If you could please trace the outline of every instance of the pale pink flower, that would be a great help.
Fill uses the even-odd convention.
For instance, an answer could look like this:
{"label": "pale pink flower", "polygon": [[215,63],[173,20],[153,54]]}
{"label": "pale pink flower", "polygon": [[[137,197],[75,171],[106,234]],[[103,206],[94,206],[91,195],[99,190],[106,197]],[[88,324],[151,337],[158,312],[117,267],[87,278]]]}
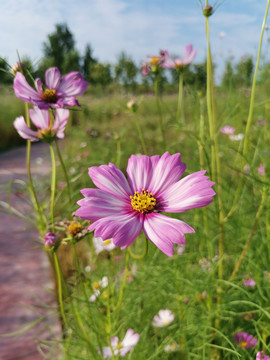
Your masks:
{"label": "pale pink flower", "polygon": [[174,314],[169,310],[167,309],[163,309],[165,310],[159,310],[159,311],[158,315],[155,315],[152,322],[152,326],[154,327],[158,327],[160,328],[168,326],[169,324],[173,322],[174,318]]}
{"label": "pale pink flower", "polygon": [[245,349],[252,347],[255,347],[258,341],[258,340],[251,335],[245,332],[238,332],[240,333],[236,333],[236,334],[234,337],[234,341],[241,347]]}
{"label": "pale pink flower", "polygon": [[186,246],[185,244],[181,244],[177,245],[177,246],[176,250],[178,255],[182,255],[184,253]]}
{"label": "pale pink flower", "polygon": [[128,329],[126,334],[122,342],[120,342],[118,337],[116,336],[112,337],[111,340],[111,347],[103,347],[103,356],[106,360],[106,358],[111,358],[112,356],[112,349],[113,351],[114,356],[121,355],[119,356],[124,357],[128,352],[132,350],[137,343],[138,343],[140,336],[138,333],[134,333],[134,329]]}
{"label": "pale pink flower", "polygon": [[270,360],[270,357],[263,352],[265,351],[261,351],[257,353],[256,356],[256,360]]}
{"label": "pale pink flower", "polygon": [[252,287],[256,286],[256,283],[254,279],[252,278],[246,278],[248,279],[244,279],[243,282],[246,287]]}
{"label": "pale pink flower", "polygon": [[95,302],[101,293],[101,289],[103,289],[107,287],[108,285],[108,278],[109,277],[105,276],[98,282],[94,282],[92,285],[94,291],[90,298],[89,297],[90,302]]}
{"label": "pale pink flower", "polygon": [[226,125],[220,129],[220,131],[222,134],[229,135],[233,135],[235,132],[235,128],[231,126],[227,125]]}
{"label": "pale pink flower", "polygon": [[233,141],[239,141],[243,140],[244,136],[244,134],[241,133],[237,134],[229,135],[229,139]]}
{"label": "pale pink flower", "polygon": [[167,52],[164,54],[164,60],[162,64],[162,67],[165,68],[169,68],[178,69],[182,67],[191,63],[195,57],[197,52],[198,51],[192,48],[194,47],[190,44],[186,46],[184,50],[184,54],[183,58],[177,58],[173,59]]}
{"label": "pale pink flower", "polygon": [[113,243],[112,239],[108,239],[104,241],[101,237],[94,237],[93,240],[94,245],[96,254],[98,254],[103,251],[110,251],[114,249],[115,249],[115,245]]}
{"label": "pale pink flower", "polygon": [[257,171],[259,175],[264,176],[265,174],[265,168],[263,164],[261,162],[260,166],[259,166]]}

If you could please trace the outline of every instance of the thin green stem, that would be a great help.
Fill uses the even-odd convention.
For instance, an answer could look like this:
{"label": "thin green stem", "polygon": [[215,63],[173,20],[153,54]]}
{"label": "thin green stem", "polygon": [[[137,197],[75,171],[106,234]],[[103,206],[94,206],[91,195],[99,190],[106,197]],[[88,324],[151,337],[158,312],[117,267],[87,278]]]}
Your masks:
{"label": "thin green stem", "polygon": [[253,78],[251,94],[250,101],[249,112],[245,132],[243,147],[241,168],[242,168],[241,174],[236,192],[234,198],[232,206],[227,215],[224,219],[224,221],[228,221],[238,207],[239,199],[241,195],[244,179],[244,174],[243,170],[245,163],[245,158],[247,153],[249,141],[249,133],[252,121],[254,108],[254,104],[256,85],[257,78],[259,66],[261,55],[262,44],[265,27],[269,9],[270,4],[270,0],[268,0],[267,3],[265,14],[262,25],[260,37],[259,46],[254,74]]}
{"label": "thin green stem", "polygon": [[[35,209],[37,212],[39,218],[40,224],[43,233],[43,227],[44,223],[39,203],[37,197],[35,189],[33,184],[31,172],[31,141],[27,139],[26,159],[27,174],[30,190],[31,195],[34,203]],[[25,111],[26,123],[28,127],[31,127],[30,123],[29,110],[28,103],[25,102]]]}
{"label": "thin green stem", "polygon": [[158,118],[159,122],[159,126],[162,138],[163,149],[165,150],[166,148],[165,136],[164,132],[163,121],[162,112],[160,104],[159,88],[159,84],[158,77],[156,77],[155,84],[155,94],[156,104],[158,111],[159,116]]}
{"label": "thin green stem", "polygon": [[249,247],[255,231],[260,217],[263,209],[266,198],[267,190],[267,186],[264,185],[262,193],[262,197],[260,205],[256,214],[254,223],[249,236],[246,243],[238,260],[231,275],[229,280],[232,281],[234,278],[239,269],[242,262]]}
{"label": "thin green stem", "polygon": [[64,331],[66,324],[66,318],[64,310],[63,302],[62,289],[62,281],[60,267],[57,255],[55,251],[53,253],[54,262],[57,276],[57,285],[58,299],[61,317],[62,329]]}
{"label": "thin green stem", "polygon": [[67,174],[66,168],[61,154],[60,148],[59,148],[57,140],[55,140],[55,146],[57,154],[61,164],[64,175],[66,181],[68,194],[70,206],[72,203],[71,198],[71,194],[69,178]]}
{"label": "thin green stem", "polygon": [[137,260],[141,260],[147,255],[148,249],[148,241],[145,236],[144,249],[142,253],[138,255],[133,252],[131,247],[132,245],[128,247],[128,250],[131,257]]}
{"label": "thin green stem", "polygon": [[52,144],[49,144],[51,156],[52,167],[51,186],[51,199],[50,208],[51,224],[52,232],[54,232],[54,203],[55,199],[56,181],[56,167],[55,156],[53,146]]}
{"label": "thin green stem", "polygon": [[127,250],[126,254],[125,267],[123,278],[123,280],[121,284],[120,292],[118,301],[116,306],[115,313],[115,320],[117,321],[120,308],[122,304],[123,299],[124,291],[126,284],[127,280],[127,276],[129,260],[129,253]]}
{"label": "thin green stem", "polygon": [[180,72],[179,77],[179,84],[178,101],[177,110],[176,119],[176,123],[180,122],[181,117],[181,113],[183,97],[183,74],[184,73]]}
{"label": "thin green stem", "polygon": [[147,151],[144,138],[141,126],[140,125],[140,121],[139,121],[137,113],[136,112],[134,113],[136,125],[138,133],[140,138],[141,144],[144,154],[147,154]]}

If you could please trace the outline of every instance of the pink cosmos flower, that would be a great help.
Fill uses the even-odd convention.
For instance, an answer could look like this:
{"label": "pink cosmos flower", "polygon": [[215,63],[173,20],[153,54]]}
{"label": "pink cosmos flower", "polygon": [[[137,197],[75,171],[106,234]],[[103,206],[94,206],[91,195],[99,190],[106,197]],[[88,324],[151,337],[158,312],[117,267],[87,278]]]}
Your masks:
{"label": "pink cosmos flower", "polygon": [[270,360],[270,357],[267,355],[265,355],[264,351],[261,351],[257,353],[256,356],[256,360]]}
{"label": "pink cosmos flower", "polygon": [[69,115],[69,110],[65,109],[56,109],[55,114],[55,119],[53,124],[51,124],[50,119],[50,115],[49,110],[42,110],[37,107],[33,108],[35,109],[30,109],[29,112],[30,117],[37,130],[35,131],[28,127],[25,121],[23,116],[16,118],[14,122],[14,126],[18,132],[21,137],[25,139],[33,142],[41,140],[49,142],[56,138],[63,139],[64,137],[64,132],[67,122]]}
{"label": "pink cosmos flower", "polygon": [[238,332],[240,333],[236,333],[236,334],[234,337],[234,341],[241,347],[245,349],[252,347],[255,347],[258,341],[258,340],[251,335],[245,332]]}
{"label": "pink cosmos flower", "polygon": [[266,175],[265,174],[265,168],[263,164],[261,163],[257,170],[258,174],[262,176]]}
{"label": "pink cosmos flower", "polygon": [[151,55],[146,56],[151,59],[150,60],[149,62],[144,62],[141,69],[142,73],[143,76],[147,76],[151,71],[154,72],[156,72],[159,66],[163,66],[165,59],[169,54],[168,53],[166,50],[160,50],[160,55],[150,56]]}
{"label": "pink cosmos flower", "polygon": [[26,80],[23,74],[19,72],[16,73],[13,86],[15,95],[23,101],[34,104],[35,105],[42,109],[47,109],[50,107],[57,108],[67,106],[73,106],[75,105],[80,106],[76,98],[75,97],[84,93],[88,85],[79,72],[72,72],[66,75],[62,76],[57,66],[49,69],[45,72],[45,90],[42,82],[39,78],[35,80],[36,91],[31,87]]}
{"label": "pink cosmos flower", "polygon": [[122,342],[120,342],[118,337],[116,336],[111,338],[111,345],[112,349],[109,347],[103,347],[103,357],[106,358],[111,358],[112,356],[112,350],[113,350],[115,356],[119,355],[123,357],[130,351],[134,348],[134,346],[138,343],[140,336],[138,333],[134,333],[134,329],[128,329],[126,334]]}
{"label": "pink cosmos flower", "polygon": [[229,135],[233,135],[235,132],[235,128],[231,126],[227,125],[226,125],[220,129],[220,131],[222,134]]}
{"label": "pink cosmos flower", "polygon": [[174,315],[170,310],[166,309],[162,310],[159,310],[159,311],[158,315],[155,315],[152,322],[152,326],[154,327],[158,327],[160,328],[168,326],[168,325],[174,321]]}
{"label": "pink cosmos flower", "polygon": [[54,233],[50,232],[49,232],[45,234],[44,239],[44,244],[46,248],[51,248],[55,245],[56,241],[57,241],[56,236]]}
{"label": "pink cosmos flower", "polygon": [[173,59],[167,52],[164,57],[164,61],[162,65],[163,68],[167,68],[178,69],[182,67],[191,63],[195,57],[197,52],[197,50],[192,48],[194,47],[190,44],[186,46],[184,50],[184,54],[183,58],[177,58]]}
{"label": "pink cosmos flower", "polygon": [[254,279],[252,278],[246,278],[248,279],[244,279],[243,282],[246,287],[252,287],[256,286],[256,283]]}
{"label": "pink cosmos flower", "polygon": [[199,171],[189,175],[179,181],[186,168],[185,164],[181,162],[180,153],[171,155],[167,152],[161,156],[157,155],[150,157],[144,155],[140,156],[132,155],[128,161],[127,172],[128,181],[124,175],[114,164],[104,165],[89,168],[89,175],[98,189],[87,188],[80,191],[85,198],[78,201],[79,208],[74,215],[94,222],[90,225],[89,230],[95,230],[94,236],[104,239],[112,238],[114,244],[124,249],[131,245],[143,229],[148,240],[152,241],[158,248],[168,256],[172,256],[174,248],[173,243],[185,244],[185,233],[191,233],[196,232],[191,226],[177,219],[168,217],[160,213],[161,211],[173,213],[183,212],[195,208],[203,207],[212,202],[215,191],[211,188],[214,183],[210,181],[208,177],[204,175],[206,171]]}

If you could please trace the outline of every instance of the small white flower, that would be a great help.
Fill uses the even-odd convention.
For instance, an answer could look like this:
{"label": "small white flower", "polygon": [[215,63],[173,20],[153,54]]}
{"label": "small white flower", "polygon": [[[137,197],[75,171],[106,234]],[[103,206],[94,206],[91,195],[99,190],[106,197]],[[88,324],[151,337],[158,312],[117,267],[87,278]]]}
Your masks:
{"label": "small white flower", "polygon": [[229,136],[230,140],[235,141],[240,141],[244,138],[244,134],[240,133],[239,134],[233,135],[231,135]]}
{"label": "small white flower", "polygon": [[108,278],[109,277],[105,276],[98,282],[94,282],[92,285],[92,287],[94,291],[94,293],[90,296],[89,301],[91,302],[95,302],[101,293],[100,290],[102,288],[106,288],[108,285]]}
{"label": "small white flower", "polygon": [[178,255],[182,255],[184,253],[186,245],[184,244],[179,244],[177,247],[177,253]]}
{"label": "small white flower", "polygon": [[89,265],[85,267],[85,272],[89,273],[91,270],[91,265],[90,267]]}
{"label": "small white flower", "polygon": [[36,164],[38,165],[42,165],[44,161],[45,160],[41,157],[37,157],[35,161]]}
{"label": "small white flower", "polygon": [[112,239],[108,239],[104,241],[103,240],[101,237],[94,237],[93,240],[94,245],[96,254],[98,254],[103,251],[106,250],[106,251],[110,251],[114,249],[115,249],[115,245],[113,243]]}
{"label": "small white flower", "polygon": [[152,322],[152,326],[155,327],[165,327],[169,325],[174,319],[174,315],[170,310],[166,309],[162,310],[159,310],[159,311],[158,315],[155,315]]}
{"label": "small white flower", "polygon": [[89,301],[91,302],[95,302],[100,294],[100,290],[95,290],[93,294],[90,296]]}
{"label": "small white flower", "polygon": [[180,348],[179,344],[175,343],[177,342],[172,342],[172,343],[165,346],[164,349],[165,352],[172,352],[178,350]]}
{"label": "small white flower", "polygon": [[87,143],[85,142],[81,142],[80,144],[80,148],[83,148],[87,146]]}
{"label": "small white flower", "polygon": [[128,352],[132,350],[139,340],[140,336],[138,333],[134,333],[134,329],[128,329],[126,334],[122,342],[120,342],[118,337],[116,336],[111,338],[111,347],[103,347],[103,356],[104,358],[108,358],[112,357],[112,349],[113,351],[115,356],[119,355],[123,358]]}
{"label": "small white flower", "polygon": [[69,169],[69,173],[72,175],[75,174],[76,170],[74,167],[72,167]]}

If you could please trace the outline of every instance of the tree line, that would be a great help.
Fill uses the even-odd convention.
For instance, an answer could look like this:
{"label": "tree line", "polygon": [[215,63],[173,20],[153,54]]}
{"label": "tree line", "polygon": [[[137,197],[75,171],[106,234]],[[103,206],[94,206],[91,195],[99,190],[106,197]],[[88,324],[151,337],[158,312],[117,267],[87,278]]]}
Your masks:
{"label": "tree line", "polygon": [[[114,64],[100,62],[94,55],[91,45],[87,44],[82,56],[76,48],[74,37],[67,24],[57,24],[54,30],[43,44],[43,57],[35,66],[29,57],[24,57],[20,60],[34,77],[44,77],[45,70],[50,67],[57,66],[63,75],[71,71],[80,71],[86,79],[93,87],[98,86],[104,88],[113,85],[121,86],[128,91],[135,91],[139,87],[143,87],[146,91],[152,88],[154,80],[151,76],[143,77],[141,74],[141,65],[136,63],[130,56],[123,52],[119,55],[116,63]],[[239,62],[234,64],[232,59],[227,60],[221,82],[221,86],[226,88],[231,87],[249,86],[251,84],[254,67],[254,63],[251,56],[241,58]],[[190,85],[199,90],[205,88],[206,80],[206,65],[203,61],[202,63],[191,64],[183,68],[185,85]],[[178,85],[178,77],[176,72],[172,69],[163,69],[160,78],[161,88],[165,86],[175,89]],[[10,76],[10,69],[5,58],[0,58],[0,68],[5,71],[0,71],[0,83],[4,84],[12,82],[12,76]],[[269,66],[264,71],[268,71]]]}

